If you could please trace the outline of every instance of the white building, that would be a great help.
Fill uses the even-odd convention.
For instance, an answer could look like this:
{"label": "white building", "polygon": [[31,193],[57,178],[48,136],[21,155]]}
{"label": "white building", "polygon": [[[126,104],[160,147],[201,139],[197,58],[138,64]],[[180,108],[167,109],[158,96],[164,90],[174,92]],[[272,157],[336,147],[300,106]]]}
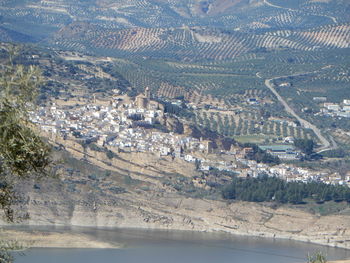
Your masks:
{"label": "white building", "polygon": [[197,159],[193,156],[189,155],[185,155],[185,160],[188,162],[195,162],[196,160]]}
{"label": "white building", "polygon": [[340,109],[340,105],[338,104],[327,104],[326,107],[328,110],[337,111],[341,110]]}

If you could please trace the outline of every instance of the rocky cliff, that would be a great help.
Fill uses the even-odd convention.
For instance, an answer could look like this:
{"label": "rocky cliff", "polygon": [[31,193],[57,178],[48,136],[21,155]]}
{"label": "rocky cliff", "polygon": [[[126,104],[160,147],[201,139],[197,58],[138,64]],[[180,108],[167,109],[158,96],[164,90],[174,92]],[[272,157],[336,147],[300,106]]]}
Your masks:
{"label": "rocky cliff", "polygon": [[199,182],[209,178],[201,178],[194,165],[183,161],[149,154],[135,153],[118,153],[112,158],[108,158],[104,152],[93,151],[72,145],[66,147],[66,151],[59,151],[57,158],[65,161],[59,179],[49,179],[37,182],[30,181],[17,185],[24,197],[18,206],[21,213],[28,213],[30,218],[22,223],[33,225],[67,225],[97,227],[145,228],[200,231],[221,231],[241,235],[249,235],[293,239],[339,247],[350,248],[350,215],[339,215],[321,216],[286,207],[275,207],[271,205],[240,202],[227,202],[220,199],[211,188],[202,187]]}

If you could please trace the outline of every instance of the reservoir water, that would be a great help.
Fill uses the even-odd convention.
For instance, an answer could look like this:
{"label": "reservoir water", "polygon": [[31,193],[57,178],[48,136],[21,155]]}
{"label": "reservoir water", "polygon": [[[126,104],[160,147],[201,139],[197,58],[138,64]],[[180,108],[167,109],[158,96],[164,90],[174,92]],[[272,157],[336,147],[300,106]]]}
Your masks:
{"label": "reservoir water", "polygon": [[16,263],[110,263],[114,262],[127,263],[201,263],[258,263],[289,263],[306,262],[306,257],[308,253],[312,253],[316,251],[320,251],[327,255],[327,258],[333,260],[350,258],[350,251],[345,249],[333,248],[306,243],[287,240],[236,236],[227,234],[213,233],[215,234],[178,231],[141,230],[131,229],[112,229],[66,228],[38,227],[32,228],[27,227],[22,228],[29,231],[36,230],[83,233],[90,235],[100,241],[115,242],[124,244],[126,248],[118,249],[53,249],[49,248],[37,249],[31,249],[25,252],[26,256],[16,256]]}

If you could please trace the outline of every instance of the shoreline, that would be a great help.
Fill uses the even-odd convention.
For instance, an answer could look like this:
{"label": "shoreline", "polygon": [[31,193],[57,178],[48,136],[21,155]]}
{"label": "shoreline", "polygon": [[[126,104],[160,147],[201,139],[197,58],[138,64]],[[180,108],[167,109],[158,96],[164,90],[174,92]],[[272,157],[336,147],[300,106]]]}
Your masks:
{"label": "shoreline", "polygon": [[[45,249],[53,248],[58,249],[124,249],[128,247],[127,243],[106,241],[99,240],[95,235],[75,232],[69,232],[68,228],[73,227],[89,230],[99,229],[102,230],[111,230],[115,229],[126,230],[139,230],[170,231],[178,231],[192,233],[225,234],[235,236],[247,237],[277,240],[279,239],[318,245],[348,250],[350,249],[337,246],[324,245],[320,242],[314,242],[306,241],[302,238],[297,239],[293,238],[263,235],[261,232],[258,236],[251,233],[233,233],[221,230],[217,231],[216,230],[206,231],[182,230],[155,228],[148,228],[108,227],[90,227],[82,226],[60,225],[17,225],[17,227],[23,227],[23,229],[14,229],[13,227],[6,229],[8,226],[0,226],[0,240],[8,238],[7,240],[18,241],[20,245],[24,245],[24,249],[36,248]],[[350,263],[350,258],[331,261],[326,261],[329,263]],[[46,229],[48,230],[35,229],[37,227],[58,227],[58,229]],[[26,227],[33,227],[34,229],[26,229]],[[63,229],[59,229],[61,226]]]}
{"label": "shoreline", "polygon": [[98,240],[89,235],[80,233],[59,232],[52,230],[45,231],[43,230],[25,230],[7,229],[1,228],[0,233],[0,240],[11,241],[15,241],[26,248],[51,248],[74,249],[121,249],[125,245],[113,242],[106,242]]}
{"label": "shoreline", "polygon": [[[329,247],[350,250],[349,246],[342,245],[331,243],[327,243],[320,241],[312,241],[307,237],[299,237],[261,232],[253,233],[247,233],[236,231],[225,231],[221,229],[201,230],[176,229],[162,228],[127,227],[98,226],[100,227],[73,225],[32,225],[25,224],[23,225],[0,225],[0,239],[14,240],[31,244],[28,248],[85,248],[108,249],[117,249],[126,248],[125,244],[122,244],[114,242],[107,242],[99,240],[92,235],[81,233],[68,232],[70,229],[59,231],[54,229],[46,230],[34,229],[36,228],[44,227],[73,228],[75,227],[90,230],[111,230],[116,229],[125,230],[129,229],[136,230],[173,231],[178,231],[190,233],[226,234],[234,236],[258,238],[263,238],[277,240],[288,240]],[[24,229],[27,227],[32,227],[33,229]],[[22,229],[15,229],[17,227],[24,228]]]}
{"label": "shoreline", "polygon": [[329,243],[321,241],[314,241],[310,240],[310,237],[304,236],[288,236],[281,234],[283,235],[276,233],[272,234],[272,233],[261,232],[257,232],[256,234],[252,233],[232,232],[228,231],[228,232],[220,230],[222,232],[230,234],[235,235],[250,237],[254,237],[269,238],[274,239],[289,240],[293,241],[306,243],[324,246],[327,247],[338,248],[343,249],[350,250],[350,247],[346,245],[337,244],[333,243]]}

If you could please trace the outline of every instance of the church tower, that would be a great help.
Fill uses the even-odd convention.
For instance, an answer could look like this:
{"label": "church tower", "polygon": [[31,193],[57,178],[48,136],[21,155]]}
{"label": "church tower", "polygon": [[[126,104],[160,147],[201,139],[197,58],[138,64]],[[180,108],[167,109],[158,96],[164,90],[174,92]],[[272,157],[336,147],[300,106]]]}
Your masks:
{"label": "church tower", "polygon": [[146,99],[150,100],[151,96],[151,92],[149,88],[150,87],[146,87],[145,92],[145,94],[144,94],[146,98]]}

